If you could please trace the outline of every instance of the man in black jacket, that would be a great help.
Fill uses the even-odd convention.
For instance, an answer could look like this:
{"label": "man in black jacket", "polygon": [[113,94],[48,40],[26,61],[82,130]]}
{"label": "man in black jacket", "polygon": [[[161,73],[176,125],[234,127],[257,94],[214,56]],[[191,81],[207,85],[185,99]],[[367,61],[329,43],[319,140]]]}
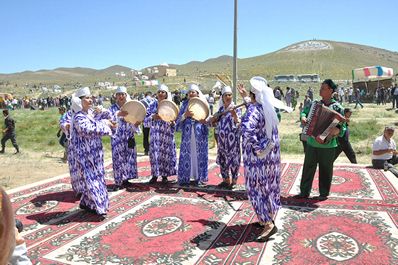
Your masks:
{"label": "man in black jacket", "polygon": [[3,136],[1,140],[1,144],[2,150],[1,148],[0,153],[4,153],[5,151],[5,147],[6,141],[11,140],[11,141],[13,145],[16,150],[16,152],[15,154],[19,153],[19,149],[18,145],[16,141],[15,125],[15,121],[9,116],[9,111],[7,110],[3,110],[3,114],[5,118],[5,128],[3,131]]}

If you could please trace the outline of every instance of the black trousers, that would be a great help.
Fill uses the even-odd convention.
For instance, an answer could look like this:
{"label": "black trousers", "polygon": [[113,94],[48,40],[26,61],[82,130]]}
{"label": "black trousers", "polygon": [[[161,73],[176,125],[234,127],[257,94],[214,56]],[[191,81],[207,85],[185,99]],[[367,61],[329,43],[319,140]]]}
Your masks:
{"label": "black trousers", "polygon": [[300,194],[302,195],[309,196],[312,188],[312,185],[317,166],[319,164],[319,190],[321,196],[328,196],[330,191],[333,174],[333,165],[335,154],[335,148],[319,148],[313,147],[307,144],[305,149],[306,149],[301,181],[300,186]]}
{"label": "black trousers", "polygon": [[[396,164],[398,164],[398,157],[394,155],[391,159],[388,160],[384,160],[372,159],[372,164],[373,168],[378,169],[384,169],[389,171],[392,173],[397,177],[398,177],[398,169],[397,169],[393,166]],[[384,166],[387,161],[386,168]]]}
{"label": "black trousers", "polygon": [[149,152],[149,138],[150,128],[143,127],[143,144],[144,150],[146,154]]}
{"label": "black trousers", "polygon": [[2,151],[6,150],[5,149],[5,145],[8,140],[11,140],[12,144],[17,151],[19,151],[19,149],[18,145],[16,141],[16,134],[14,133],[12,134],[6,134],[2,137],[1,142]]}
{"label": "black trousers", "polygon": [[356,156],[354,151],[349,141],[344,137],[339,137],[337,138],[338,142],[338,147],[336,148],[335,161],[337,158],[341,153],[342,152],[344,152],[347,157],[350,161],[351,163],[356,164],[357,164]]}

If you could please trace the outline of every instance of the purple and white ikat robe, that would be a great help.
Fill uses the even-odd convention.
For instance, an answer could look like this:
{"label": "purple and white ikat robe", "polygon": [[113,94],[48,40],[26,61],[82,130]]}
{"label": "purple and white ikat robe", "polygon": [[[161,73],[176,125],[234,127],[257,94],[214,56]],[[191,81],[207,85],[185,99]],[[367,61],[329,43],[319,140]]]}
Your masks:
{"label": "purple and white ikat robe", "polygon": [[123,117],[118,117],[117,112],[121,110],[118,104],[114,104],[106,111],[102,115],[103,119],[105,117],[117,122],[117,128],[112,130],[113,134],[112,139],[111,137],[112,155],[113,169],[115,184],[119,186],[123,185],[123,181],[126,181],[130,179],[134,179],[138,177],[137,160],[137,151],[135,145],[133,149],[128,147],[128,138],[134,138],[134,134],[140,131],[132,124],[126,122]]}
{"label": "purple and white ikat robe", "polygon": [[246,114],[243,116],[241,124],[242,136],[242,148],[246,189],[250,201],[257,215],[259,221],[264,222],[271,221],[273,217],[269,214],[275,213],[281,206],[280,195],[280,177],[281,173],[280,164],[280,145],[279,141],[278,130],[276,126],[272,130],[272,140],[275,145],[267,155],[263,158],[259,158],[255,152],[260,151],[265,149],[270,140],[267,136],[265,128],[265,117],[260,103],[249,104]]}
{"label": "purple and white ikat robe", "polygon": [[67,130],[65,125],[70,124],[71,126],[72,120],[72,110],[68,110],[62,117],[59,122],[60,127],[62,130],[66,135],[68,139],[68,144],[67,148],[68,156],[67,156],[69,168],[70,175],[71,179],[71,183],[73,191],[77,194],[82,194],[85,186],[83,178],[78,174],[78,170],[75,161],[75,153],[74,149],[75,149],[73,144],[71,141],[71,127]]}
{"label": "purple and white ikat robe", "polygon": [[190,118],[183,119],[183,115],[187,109],[189,100],[185,100],[182,105],[176,122],[176,129],[182,131],[179,162],[178,167],[178,183],[181,185],[185,185],[190,183],[190,178],[194,177],[196,181],[207,182],[208,178],[208,126]]}
{"label": "purple and white ikat robe", "polygon": [[71,141],[74,148],[75,158],[75,162],[79,176],[83,178],[85,187],[84,188],[81,199],[80,204],[94,210],[99,214],[106,214],[109,206],[109,202],[105,179],[105,174],[103,156],[102,136],[108,135],[112,134],[111,130],[105,122],[101,120],[96,120],[93,116],[82,111],[78,111],[74,116],[72,122],[72,129],[73,127]]}
{"label": "purple and white ikat robe", "polygon": [[[216,127],[217,132],[217,156],[216,163],[220,166],[222,178],[224,179],[229,178],[229,173],[231,171],[232,179],[236,180],[238,177],[239,170],[241,158],[240,149],[240,128],[235,124],[234,119],[231,113],[228,113],[220,117]],[[225,110],[224,106],[221,106],[218,112],[224,112]],[[242,116],[239,109],[236,110],[238,117]]]}
{"label": "purple and white ikat robe", "polygon": [[159,176],[166,177],[178,174],[177,173],[177,167],[176,146],[174,138],[175,132],[175,127],[174,123],[166,122],[162,120],[156,120],[152,119],[152,115],[154,115],[157,111],[158,105],[158,101],[154,100],[147,109],[147,117],[145,120],[150,126],[150,142],[149,155],[151,166],[151,175],[157,177]]}

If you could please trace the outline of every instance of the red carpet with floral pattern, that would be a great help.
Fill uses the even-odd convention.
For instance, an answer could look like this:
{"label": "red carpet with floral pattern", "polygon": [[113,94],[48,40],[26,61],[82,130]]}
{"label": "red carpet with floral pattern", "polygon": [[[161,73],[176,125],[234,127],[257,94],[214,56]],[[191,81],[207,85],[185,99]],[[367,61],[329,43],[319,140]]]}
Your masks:
{"label": "red carpet with floral pattern", "polygon": [[[209,181],[206,187],[191,187],[182,189],[175,182],[175,177],[170,178],[168,184],[146,184],[150,178],[150,164],[144,158],[139,164],[140,178],[133,181],[127,189],[110,193],[110,210],[105,220],[77,208],[79,201],[72,193],[68,176],[62,176],[9,191],[17,216],[25,225],[23,234],[28,246],[28,252],[33,264],[362,264],[398,264],[398,180],[390,173],[361,166],[339,165],[335,166],[332,190],[329,199],[325,201],[294,199],[290,197],[298,192],[298,187],[301,176],[302,163],[283,163],[281,187],[283,207],[276,215],[276,223],[279,230],[266,244],[254,241],[262,230],[253,225],[257,220],[244,191],[243,168],[237,186],[233,191],[220,189],[216,186],[221,180],[219,169],[213,160],[209,161]],[[107,181],[112,188],[112,165],[107,166]],[[312,196],[317,196],[317,177],[315,178]]]}

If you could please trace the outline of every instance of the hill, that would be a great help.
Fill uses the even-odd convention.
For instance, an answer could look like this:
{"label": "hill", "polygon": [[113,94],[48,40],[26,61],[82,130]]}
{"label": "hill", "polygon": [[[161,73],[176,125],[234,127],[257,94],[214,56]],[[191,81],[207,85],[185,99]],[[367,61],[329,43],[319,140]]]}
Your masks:
{"label": "hill", "polygon": [[[272,81],[274,75],[315,73],[320,75],[321,79],[330,78],[340,80],[351,80],[351,69],[367,66],[378,65],[390,67],[398,72],[398,52],[357,44],[324,40],[310,40],[293,44],[271,53],[253,57],[238,59],[238,80],[246,80],[255,75],[261,75]],[[130,67],[115,65],[101,70],[80,67],[70,68],[59,68],[51,70],[28,71],[11,74],[0,74],[0,88],[6,92],[17,93],[25,93],[24,84],[38,84],[52,85],[57,84],[63,86],[66,90],[73,89],[76,83],[92,86],[97,81],[107,81],[127,85],[131,84]],[[173,86],[173,89],[183,85],[183,80],[199,82],[208,88],[214,84],[215,73],[225,73],[231,76],[232,70],[232,57],[224,55],[216,58],[212,58],[202,62],[194,61],[180,65],[171,64],[170,66],[177,68],[177,77],[166,77],[161,81]],[[115,76],[119,72],[124,72],[126,77]]]}
{"label": "hill", "polygon": [[[368,46],[349,43],[321,40],[315,41],[305,41],[293,44],[274,52],[259,56],[247,58],[238,59],[238,73],[239,79],[247,79],[251,76],[256,75],[261,75],[271,80],[274,75],[283,74],[297,74],[318,73],[323,78],[327,78],[351,80],[351,70],[355,68],[374,65],[381,65],[394,68],[396,72],[398,69],[398,53],[378,48]],[[232,70],[232,57],[226,56],[222,56],[217,58],[208,60],[203,62],[192,62],[182,65],[176,66],[180,74],[189,76],[198,75],[205,73],[224,72],[229,74]]]}

